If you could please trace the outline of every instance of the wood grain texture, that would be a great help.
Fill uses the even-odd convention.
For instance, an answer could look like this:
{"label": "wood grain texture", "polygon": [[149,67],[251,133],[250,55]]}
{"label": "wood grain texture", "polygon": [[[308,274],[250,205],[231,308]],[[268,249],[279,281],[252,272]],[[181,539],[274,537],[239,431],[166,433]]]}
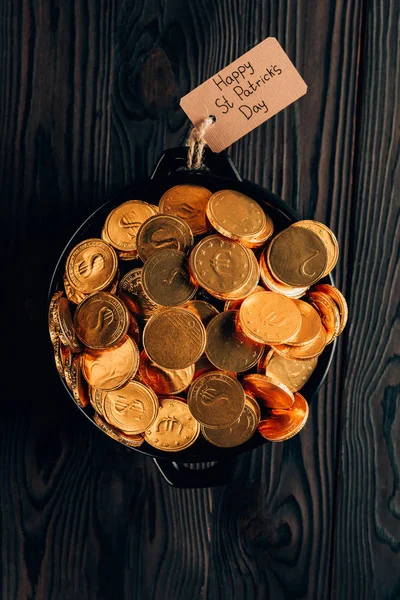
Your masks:
{"label": "wood grain texture", "polygon": [[[3,335],[14,364],[29,331],[29,356],[24,362],[24,375],[4,390],[6,411],[0,422],[0,492],[1,522],[0,597],[7,599],[200,598],[206,599],[325,598],[330,594],[341,405],[345,405],[340,505],[337,522],[334,582],[337,598],[368,598],[370,571],[380,568],[375,597],[396,597],[395,559],[398,554],[398,404],[394,392],[389,331],[383,320],[393,316],[395,289],[390,286],[394,264],[392,219],[395,155],[388,109],[375,129],[372,106],[394,107],[398,100],[389,55],[395,44],[393,1],[384,10],[375,5],[362,22],[361,1],[274,0],[124,0],[65,2],[58,0],[0,1],[0,184],[3,196],[0,209],[9,236],[2,238],[8,290],[19,290],[9,299],[17,319],[7,319]],[[60,386],[49,353],[46,326],[46,293],[57,256],[79,223],[108,197],[135,179],[147,176],[163,149],[184,143],[189,125],[178,105],[181,96],[267,36],[276,36],[310,87],[305,97],[238,142],[230,151],[242,175],[274,191],[304,216],[328,223],[338,236],[341,254],[335,276],[338,286],[350,297],[351,315],[361,314],[341,341],[324,388],[312,402],[309,422],[301,434],[284,444],[270,444],[239,458],[233,484],[212,489],[177,490],[166,485],[151,459],[119,446],[83,419]],[[381,305],[372,294],[377,279],[385,290]],[[358,548],[359,559],[347,566],[351,545]],[[371,239],[380,247],[385,269],[380,268]],[[360,79],[358,72],[361,28],[364,38]],[[370,485],[362,504],[360,496],[366,474]],[[369,415],[364,412],[365,398],[372,395]],[[364,519],[356,520],[359,505]],[[366,426],[371,436],[364,444]],[[386,577],[385,560],[392,570]],[[364,360],[366,344],[370,361]],[[349,436],[354,425],[357,437]]]}
{"label": "wood grain texture", "polygon": [[334,589],[337,598],[379,598],[392,599],[400,597],[400,430],[399,319],[398,306],[400,292],[398,262],[399,232],[399,95],[400,55],[398,42],[399,4],[372,1],[368,4],[364,20],[363,42],[360,59],[360,79],[353,208],[351,218],[351,251],[349,257],[349,290],[351,319],[347,334],[345,396],[343,410],[343,432],[340,450],[340,484],[335,546]]}

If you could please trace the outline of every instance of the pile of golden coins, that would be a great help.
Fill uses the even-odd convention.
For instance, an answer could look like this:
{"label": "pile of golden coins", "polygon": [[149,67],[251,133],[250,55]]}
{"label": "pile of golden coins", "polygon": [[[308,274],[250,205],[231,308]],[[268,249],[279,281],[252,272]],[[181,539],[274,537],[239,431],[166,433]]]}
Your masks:
{"label": "pile of golden coins", "polygon": [[235,190],[211,191],[196,185],[178,185],[166,191],[156,206],[139,199],[126,201],[110,212],[98,237],[84,240],[73,248],[65,263],[64,288],[53,295],[49,308],[49,329],[57,368],[80,407],[93,407],[95,423],[111,437],[128,446],[138,446],[145,442],[162,451],[173,452],[189,448],[201,434],[209,443],[225,448],[243,444],[257,432],[270,441],[285,441],[299,432],[306,422],[309,410],[306,400],[299,392],[312,374],[325,347],[342,332],[347,320],[347,304],[339,289],[318,281],[332,271],[339,257],[336,236],[324,225],[314,221],[300,221],[276,233],[271,216],[253,199]]}

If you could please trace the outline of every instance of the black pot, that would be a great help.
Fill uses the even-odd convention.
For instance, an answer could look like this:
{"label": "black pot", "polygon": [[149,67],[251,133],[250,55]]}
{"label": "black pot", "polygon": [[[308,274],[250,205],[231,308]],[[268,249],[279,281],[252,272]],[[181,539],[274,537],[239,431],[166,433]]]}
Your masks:
{"label": "black pot", "polygon": [[[86,238],[101,236],[101,229],[109,212],[116,206],[125,201],[134,198],[157,204],[163,193],[174,185],[187,183],[201,185],[214,192],[221,189],[234,189],[242,192],[253,198],[266,208],[273,219],[276,232],[299,220],[298,215],[278,197],[260,186],[242,179],[226,153],[215,154],[207,149],[204,160],[206,167],[200,171],[189,171],[186,167],[187,150],[182,147],[165,151],[161,156],[150,178],[127,188],[92,213],[70,239],[59,259],[54,271],[49,290],[49,301],[55,291],[63,289],[63,275],[67,257],[74,246]],[[153,457],[156,464],[168,483],[177,487],[206,487],[226,483],[231,480],[236,456],[254,449],[268,442],[257,431],[249,441],[240,446],[232,448],[218,448],[208,443],[201,437],[188,449],[167,457],[165,452],[161,452],[144,442],[141,446],[131,450]],[[301,392],[309,402],[320,388],[327,374],[336,346],[335,342],[326,348],[320,357],[316,369]],[[196,470],[196,464],[189,468],[182,463],[203,463],[216,462],[210,468]],[[94,409],[89,405],[86,409],[77,408],[97,427],[93,419]],[[122,274],[135,267],[134,261],[122,261]],[[332,276],[328,276],[322,281],[333,284]],[[60,377],[68,394],[73,397],[64,380]]]}

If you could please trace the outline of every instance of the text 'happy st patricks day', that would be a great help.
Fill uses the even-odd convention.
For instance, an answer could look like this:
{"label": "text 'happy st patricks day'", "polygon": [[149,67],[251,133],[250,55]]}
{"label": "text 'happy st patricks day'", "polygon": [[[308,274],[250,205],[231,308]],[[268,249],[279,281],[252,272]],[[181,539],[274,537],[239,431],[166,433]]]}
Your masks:
{"label": "text 'happy st patricks day'", "polygon": [[[226,92],[215,100],[215,105],[222,110],[222,114],[226,114],[232,109],[237,108],[244,117],[248,120],[252,118],[254,114],[261,112],[268,113],[268,107],[264,99],[258,102],[252,101],[252,96],[259,91],[274,78],[282,74],[282,70],[276,65],[272,65],[266,68],[264,73],[258,75],[257,79],[251,80],[248,78],[254,75],[255,71],[251,63],[247,62],[240,65],[227,76],[223,77],[219,74],[212,79],[220,92]],[[226,96],[229,91],[233,92],[234,96],[229,98]]]}

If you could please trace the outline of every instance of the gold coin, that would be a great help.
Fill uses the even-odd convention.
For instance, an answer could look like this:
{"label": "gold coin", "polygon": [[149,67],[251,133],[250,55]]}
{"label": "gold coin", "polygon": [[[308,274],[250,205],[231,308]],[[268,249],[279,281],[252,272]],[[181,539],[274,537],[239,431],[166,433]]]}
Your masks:
{"label": "gold coin", "polygon": [[[224,307],[224,311],[233,310],[239,310],[241,305],[243,302],[245,298],[239,298],[241,299],[233,300],[227,300],[225,303]],[[258,292],[265,291],[265,290],[262,286],[258,285],[257,285],[255,289],[247,295],[250,295]]]}
{"label": "gold coin", "polygon": [[263,229],[259,234],[252,238],[245,238],[243,237],[238,240],[244,245],[249,248],[259,248],[263,246],[269,239],[272,235],[274,231],[274,225],[272,220],[270,216],[265,213],[266,221],[265,227]]}
{"label": "gold coin", "polygon": [[266,406],[272,408],[289,408],[293,403],[294,398],[292,393],[286,385],[279,381],[267,376],[258,374],[250,374],[243,377],[243,386],[246,392],[250,393],[262,402]]}
{"label": "gold coin", "polygon": [[261,418],[261,411],[260,406],[256,399],[253,395],[248,392],[245,392],[245,403],[251,405],[257,417],[257,422],[259,422]]}
{"label": "gold coin", "polygon": [[91,295],[78,305],[74,317],[74,322],[77,335],[84,345],[93,349],[103,349],[108,348],[117,344],[122,340],[128,331],[129,323],[129,313],[124,303],[117,297],[106,292],[99,292]]}
{"label": "gold coin", "polygon": [[118,428],[126,434],[131,435],[142,433],[154,422],[157,416],[159,406],[157,397],[154,391],[149,387],[141,382],[135,380],[131,380],[124,386],[115,391],[108,391],[104,398],[103,410],[105,419],[113,426]]}
{"label": "gold coin", "polygon": [[61,377],[65,377],[64,371],[64,367],[61,356],[61,342],[58,336],[54,339],[54,342],[52,339],[54,353],[54,357],[57,370]]}
{"label": "gold coin", "polygon": [[268,440],[275,442],[286,441],[298,433],[304,426],[308,418],[309,412],[308,404],[304,398],[300,393],[295,393],[293,405],[289,409],[277,408],[268,410],[268,416],[259,423],[258,428],[261,435]]}
{"label": "gold coin", "polygon": [[323,277],[329,274],[335,266],[337,262],[339,254],[339,248],[336,236],[334,234],[325,224],[312,220],[302,220],[292,224],[292,227],[301,227],[312,231],[319,236],[326,246],[328,257],[327,266],[322,276]]}
{"label": "gold coin", "polygon": [[245,284],[239,288],[230,292],[222,293],[218,293],[214,291],[213,295],[217,298],[224,300],[229,300],[244,299],[248,296],[252,294],[255,290],[257,288],[260,276],[259,267],[257,260],[253,252],[249,248],[248,250],[250,257],[251,269],[249,278]]}
{"label": "gold coin", "polygon": [[144,321],[149,319],[153,314],[159,310],[159,306],[148,298],[143,289],[142,282],[142,268],[137,268],[130,271],[123,276],[118,287],[118,295],[124,302],[130,311],[139,319]]}
{"label": "gold coin", "polygon": [[105,397],[107,393],[106,391],[100,390],[92,386],[89,386],[89,398],[90,402],[94,409],[99,415],[104,416],[103,407]]}
{"label": "gold coin", "polygon": [[326,332],[326,345],[330,344],[337,336],[339,332],[341,323],[340,314],[336,304],[332,298],[323,292],[313,291],[307,293],[307,299],[318,312]]}
{"label": "gold coin", "polygon": [[212,371],[204,374],[193,381],[189,388],[187,400],[190,411],[195,418],[203,425],[212,428],[229,427],[239,418],[243,411],[245,400],[245,394],[243,388],[238,380],[220,371]]}
{"label": "gold coin", "polygon": [[251,251],[238,242],[224,238],[219,235],[210,235],[201,240],[194,248],[190,254],[189,263],[191,273],[195,280],[211,294],[225,294],[236,291],[244,286],[248,281],[252,272],[252,258]]}
{"label": "gold coin", "polygon": [[265,248],[262,253],[259,260],[260,272],[261,278],[265,286],[270,290],[274,292],[279,293],[293,299],[302,297],[308,289],[308,286],[304,287],[292,287],[278,281],[273,278],[269,269],[266,259],[266,254],[269,248]]}
{"label": "gold coin", "polygon": [[68,388],[72,391],[72,365],[73,355],[72,351],[68,348],[65,348],[65,353],[62,360],[63,370],[63,375],[65,379]]}
{"label": "gold coin", "polygon": [[272,350],[268,350],[264,362],[264,370],[263,374],[282,383],[288,387],[291,392],[299,391],[305,384],[311,376],[317,366],[318,358],[316,357],[306,360],[295,360],[283,357]]}
{"label": "gold coin", "polygon": [[315,291],[322,292],[330,296],[335,303],[339,311],[340,317],[340,323],[339,330],[337,335],[340,335],[343,331],[347,323],[348,317],[348,306],[346,300],[341,292],[335,287],[328,284],[319,284],[315,286],[314,285],[311,291]]}
{"label": "gold coin", "polygon": [[79,292],[90,293],[96,292],[108,287],[112,282],[117,272],[118,260],[116,253],[112,246],[100,239],[91,238],[83,241],[73,248],[68,257],[66,263],[66,276],[69,284]]}
{"label": "gold coin", "polygon": [[204,326],[206,327],[213,317],[220,313],[214,306],[207,302],[200,300],[191,300],[182,305],[181,307],[189,311],[193,314],[200,319]]}
{"label": "gold coin", "polygon": [[240,238],[252,238],[261,233],[265,227],[266,223],[266,216],[260,205],[253,199],[238,191],[232,190],[221,190],[212,194],[207,204],[206,211],[207,216],[210,222],[218,232],[227,237],[238,240]]}
{"label": "gold coin", "polygon": [[194,235],[198,235],[203,234],[211,230],[211,226],[206,217],[206,207],[209,199],[212,193],[206,188],[200,186],[184,184],[175,186],[165,192],[161,198],[159,204],[160,213],[179,217],[186,221],[190,227]]}
{"label": "gold coin", "polygon": [[142,223],[155,214],[155,212],[152,206],[140,200],[130,200],[123,203],[109,213],[104,226],[104,232],[111,245],[118,250],[126,253],[137,252],[137,233]]}
{"label": "gold coin", "polygon": [[297,346],[291,346],[284,344],[274,344],[273,348],[275,352],[284,357],[296,360],[306,360],[317,357],[322,353],[326,346],[326,342],[327,338],[325,330],[322,324],[318,337],[307,345]]}
{"label": "gold coin", "polygon": [[289,286],[301,287],[310,286],[322,277],[326,269],[328,261],[328,255],[326,247],[324,243],[319,236],[312,231],[301,227],[289,227],[278,234],[271,242],[268,247],[267,256],[268,267],[273,277]]}
{"label": "gold coin", "polygon": [[198,437],[200,432],[200,425],[193,417],[190,412],[187,404],[181,400],[176,398],[165,398],[160,400],[160,406],[157,418],[151,427],[148,428],[145,433],[145,441],[152,446],[160,450],[171,452],[175,452],[183,450],[192,445]]}
{"label": "gold coin", "polygon": [[59,291],[54,293],[52,297],[49,305],[48,314],[48,325],[50,338],[53,344],[57,341],[59,337],[57,329],[57,324],[55,320],[55,316],[54,314],[56,305],[60,299],[63,295],[63,291]]}
{"label": "gold coin", "polygon": [[239,315],[240,324],[245,334],[257,341],[261,343],[276,343],[283,342],[291,338],[300,330],[302,319],[300,311],[293,300],[279,294],[271,292],[263,291],[249,296],[245,299],[240,308]]}
{"label": "gold coin", "polygon": [[63,276],[63,280],[65,293],[69,301],[75,303],[73,304],[78,304],[84,300],[89,294],[84,294],[86,293],[79,292],[74,288],[71,286],[65,274]]}
{"label": "gold coin", "polygon": [[96,387],[102,390],[114,390],[121,387],[136,374],[139,362],[139,354],[137,346],[133,340],[127,336],[124,342],[120,345],[107,350],[93,351],[85,351],[82,355],[82,371],[85,378],[89,385]]}
{"label": "gold coin", "polygon": [[195,363],[204,352],[206,341],[206,335],[204,326],[198,318],[187,310],[180,308],[170,308],[155,314],[147,323],[143,332],[143,344],[145,352],[155,364],[168,369],[185,369]]}
{"label": "gold coin", "polygon": [[157,365],[146,355],[145,351],[142,351],[140,356],[139,375],[142,381],[153,389],[158,394],[164,395],[169,394],[175,394],[183,391],[191,384],[196,367],[192,365],[184,369],[166,369]]}
{"label": "gold coin", "polygon": [[186,253],[175,250],[166,249],[159,251],[151,256],[144,265],[142,273],[142,284],[145,293],[152,301],[161,306],[178,306],[183,304],[192,298],[196,294],[197,287],[191,280],[188,268]]}
{"label": "gold coin", "polygon": [[79,352],[82,350],[82,346],[76,334],[71,314],[69,300],[65,297],[60,297],[55,301],[53,311],[55,326],[61,341],[64,345],[69,348],[74,352]]}
{"label": "gold coin", "polygon": [[139,256],[144,263],[152,255],[160,250],[169,249],[173,249],[187,253],[193,245],[194,239],[192,231],[188,224],[183,219],[174,216],[161,214],[148,218],[140,227],[137,234],[137,246]]}
{"label": "gold coin", "polygon": [[300,312],[302,317],[302,321],[300,329],[295,335],[295,336],[286,341],[286,345],[297,346],[306,345],[310,343],[318,337],[320,330],[321,322],[321,318],[318,312],[308,303],[297,299],[293,299]]}
{"label": "gold coin", "polygon": [[118,255],[119,259],[125,261],[129,261],[138,259],[138,254],[137,250],[130,252],[126,252],[118,251]]}
{"label": "gold coin", "polygon": [[96,412],[93,417],[94,421],[98,427],[110,437],[115,440],[129,447],[137,447],[141,446],[144,441],[144,436],[139,434],[135,435],[129,435],[125,434],[109,424],[98,414]]}
{"label": "gold coin", "polygon": [[81,364],[81,355],[73,355],[72,359],[71,368],[71,390],[75,401],[77,405],[83,408],[89,404],[88,388],[87,384],[82,375]]}
{"label": "gold coin", "polygon": [[252,436],[256,430],[259,422],[259,419],[253,405],[246,396],[244,409],[240,416],[231,426],[217,429],[213,428],[209,428],[202,426],[202,433],[206,440],[215,446],[228,448],[238,446],[248,441]]}
{"label": "gold coin", "polygon": [[239,311],[224,311],[213,318],[207,327],[206,332],[207,342],[205,351],[209,360],[219,369],[236,373],[246,371],[253,367],[258,361],[262,355],[264,346],[250,339],[244,335],[237,323]]}

